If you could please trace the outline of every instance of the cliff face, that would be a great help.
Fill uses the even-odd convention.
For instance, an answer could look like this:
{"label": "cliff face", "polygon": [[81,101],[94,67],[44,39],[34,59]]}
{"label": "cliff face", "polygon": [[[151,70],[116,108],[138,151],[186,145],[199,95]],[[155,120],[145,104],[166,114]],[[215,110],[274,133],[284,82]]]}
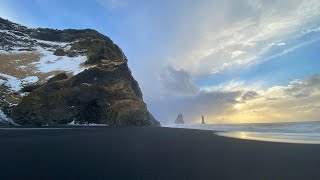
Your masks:
{"label": "cliff face", "polygon": [[[8,98],[2,98],[2,107],[7,113],[17,124],[24,125],[51,125],[73,123],[90,123],[105,124],[115,126],[135,126],[160,125],[148,111],[138,84],[132,76],[127,64],[127,59],[119,47],[113,43],[111,39],[93,30],[88,29],[84,30],[76,30],[30,29],[10,22],[6,20],[0,19],[0,31],[2,39],[0,39],[0,57],[7,56],[9,66],[13,61],[11,56],[23,55],[24,59],[19,61],[31,66],[24,71],[19,71],[19,77],[7,73],[0,68],[0,76],[4,82],[2,85],[4,97],[9,95],[18,97],[15,103],[9,102]],[[30,79],[30,73],[37,81],[29,83],[24,83],[23,79]],[[15,79],[20,87],[14,88],[10,80]],[[27,58],[32,55],[37,56],[37,58]]]}
{"label": "cliff face", "polygon": [[154,125],[159,125],[148,111],[145,104],[142,99],[141,92],[137,83],[133,78],[126,64],[123,64],[115,69],[109,70],[103,67],[94,67],[84,71],[68,79],[52,82],[34,90],[27,96],[23,98],[21,102],[13,110],[11,116],[15,122],[21,125],[25,125],[66,124],[71,122],[80,123],[88,123],[105,124],[115,126],[131,126]]}

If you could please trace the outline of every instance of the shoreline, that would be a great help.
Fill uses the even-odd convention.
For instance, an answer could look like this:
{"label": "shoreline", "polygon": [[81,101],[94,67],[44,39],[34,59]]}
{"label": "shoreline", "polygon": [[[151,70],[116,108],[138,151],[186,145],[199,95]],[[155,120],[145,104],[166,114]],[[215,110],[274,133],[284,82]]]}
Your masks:
{"label": "shoreline", "polygon": [[84,127],[86,128],[63,129],[53,129],[49,131],[44,131],[40,129],[29,130],[21,129],[17,131],[9,131],[0,129],[0,179],[133,179],[312,179],[320,175],[318,168],[320,164],[320,145],[308,144],[295,144],[257,141],[231,138],[216,135],[213,131],[189,129],[158,127],[117,128],[109,127]]}

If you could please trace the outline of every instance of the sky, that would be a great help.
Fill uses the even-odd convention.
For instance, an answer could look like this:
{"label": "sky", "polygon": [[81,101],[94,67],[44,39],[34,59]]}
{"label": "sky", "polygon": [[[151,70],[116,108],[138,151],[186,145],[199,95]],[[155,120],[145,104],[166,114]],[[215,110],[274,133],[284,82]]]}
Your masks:
{"label": "sky", "polygon": [[0,0],[0,16],[15,22],[32,27],[45,27],[58,29],[75,28],[92,28],[109,37],[120,46],[128,58],[130,67],[134,77],[138,81],[149,109],[154,116],[163,124],[169,124],[173,122],[179,113],[183,113],[185,121],[191,123],[200,123],[203,114],[207,123],[237,123],[307,121],[320,120],[320,0],[203,0],[196,1],[188,0],[156,0],[152,1],[142,0],[48,0]]}

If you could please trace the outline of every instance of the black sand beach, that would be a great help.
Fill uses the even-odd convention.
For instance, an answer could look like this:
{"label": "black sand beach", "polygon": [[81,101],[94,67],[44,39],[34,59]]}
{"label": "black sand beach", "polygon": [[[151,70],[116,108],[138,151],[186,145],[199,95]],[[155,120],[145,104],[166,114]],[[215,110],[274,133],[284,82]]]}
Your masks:
{"label": "black sand beach", "polygon": [[253,141],[228,138],[215,135],[212,131],[208,131],[162,128],[158,127],[142,128],[120,128],[93,127],[89,128],[62,129],[16,130],[0,130],[0,179],[316,179],[320,177],[320,145],[290,144]]}

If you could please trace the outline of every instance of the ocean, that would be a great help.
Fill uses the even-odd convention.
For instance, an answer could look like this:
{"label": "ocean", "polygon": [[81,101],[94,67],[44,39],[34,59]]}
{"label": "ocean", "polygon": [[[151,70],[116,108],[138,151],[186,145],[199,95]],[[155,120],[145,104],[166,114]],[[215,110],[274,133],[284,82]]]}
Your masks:
{"label": "ocean", "polygon": [[210,130],[214,131],[215,134],[228,137],[252,140],[267,141],[273,142],[292,143],[315,144],[320,144],[320,121],[312,121],[308,122],[297,122],[275,123],[257,123],[235,124],[204,124],[206,125],[199,124],[195,124],[173,125],[167,127],[182,128],[191,129]]}

